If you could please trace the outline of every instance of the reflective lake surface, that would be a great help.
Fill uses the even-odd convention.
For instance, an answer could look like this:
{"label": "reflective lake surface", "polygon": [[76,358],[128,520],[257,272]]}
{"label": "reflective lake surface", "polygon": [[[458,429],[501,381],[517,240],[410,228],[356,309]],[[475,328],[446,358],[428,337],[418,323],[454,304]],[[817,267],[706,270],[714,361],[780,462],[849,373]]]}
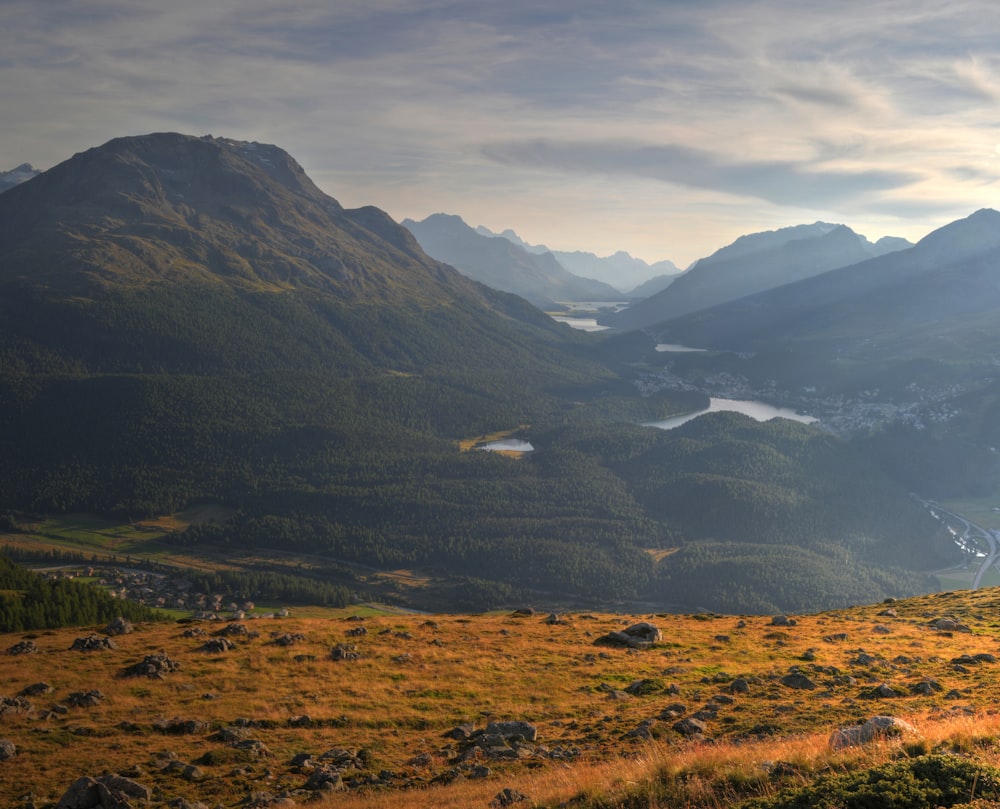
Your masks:
{"label": "reflective lake surface", "polygon": [[646,422],[644,426],[651,426],[663,429],[672,429],[693,419],[710,412],[738,412],[749,416],[759,421],[765,421],[775,418],[785,418],[809,424],[818,421],[816,418],[798,413],[788,408],[779,408],[756,400],[738,400],[715,398],[711,398],[709,408],[652,422]]}
{"label": "reflective lake surface", "polygon": [[534,450],[533,445],[529,442],[517,439],[503,439],[478,446],[477,449],[489,451],[529,452]]}

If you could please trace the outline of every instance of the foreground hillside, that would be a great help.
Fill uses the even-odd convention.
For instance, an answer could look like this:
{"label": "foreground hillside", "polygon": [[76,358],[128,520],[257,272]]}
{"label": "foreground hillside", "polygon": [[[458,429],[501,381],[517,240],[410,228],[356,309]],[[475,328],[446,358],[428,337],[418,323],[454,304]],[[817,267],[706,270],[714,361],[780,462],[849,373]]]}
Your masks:
{"label": "foreground hillside", "polygon": [[[116,774],[130,781],[105,780],[106,785],[128,788],[154,806],[291,806],[313,800],[328,806],[489,806],[491,800],[528,806],[721,807],[766,797],[769,805],[946,806],[997,794],[991,765],[1000,761],[996,719],[1000,591],[949,593],[796,618],[582,614],[547,616],[529,611],[477,616],[349,613],[226,622],[143,623],[123,635],[113,626],[3,636],[1,657],[0,782],[12,805],[52,806],[78,778]],[[949,781],[923,803],[921,786],[910,786],[909,804],[879,800],[829,805],[817,795],[861,788],[847,777],[872,782],[905,772],[907,779]],[[833,732],[886,714],[897,718],[899,736],[857,746],[830,747]],[[663,634],[650,645],[630,648],[602,642],[606,635],[650,623]],[[795,799],[789,788],[818,790]]]}

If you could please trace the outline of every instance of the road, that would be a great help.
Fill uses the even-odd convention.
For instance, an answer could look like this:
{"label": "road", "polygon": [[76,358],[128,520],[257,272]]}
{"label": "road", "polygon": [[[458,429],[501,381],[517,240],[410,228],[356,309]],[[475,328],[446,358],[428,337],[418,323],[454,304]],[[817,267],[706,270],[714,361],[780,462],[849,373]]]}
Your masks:
{"label": "road", "polygon": [[997,561],[1000,556],[1000,547],[993,531],[982,527],[963,516],[947,509],[934,502],[917,497],[920,502],[940,521],[951,527],[945,517],[955,521],[962,527],[962,535],[956,540],[964,549],[969,550],[973,545],[981,548],[983,542],[988,550],[983,557],[972,582],[971,589],[978,589],[985,574]]}

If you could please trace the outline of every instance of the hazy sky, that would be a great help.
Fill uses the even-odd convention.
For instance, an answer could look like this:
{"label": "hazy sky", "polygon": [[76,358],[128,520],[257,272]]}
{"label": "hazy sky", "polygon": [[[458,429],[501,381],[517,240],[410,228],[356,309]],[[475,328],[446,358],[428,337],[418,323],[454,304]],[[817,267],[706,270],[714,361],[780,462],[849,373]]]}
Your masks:
{"label": "hazy sky", "polygon": [[845,0],[821,3],[804,0],[292,0],[5,0],[0,5],[0,170],[27,161],[42,169],[115,137],[163,130],[274,143],[289,151],[320,186],[347,207],[376,204],[398,220],[445,211],[496,231],[511,227],[529,242],[606,254],[622,248],[647,260],[670,259],[682,266],[745,233],[822,219],[847,224],[870,238],[896,234],[913,239],[981,207],[1000,207],[1000,15],[987,0]]}

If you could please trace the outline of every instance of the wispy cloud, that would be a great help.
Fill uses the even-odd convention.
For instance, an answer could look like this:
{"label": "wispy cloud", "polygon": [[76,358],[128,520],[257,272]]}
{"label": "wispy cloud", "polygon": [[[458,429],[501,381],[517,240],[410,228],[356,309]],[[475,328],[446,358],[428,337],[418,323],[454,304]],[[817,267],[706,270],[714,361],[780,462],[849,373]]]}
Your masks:
{"label": "wispy cloud", "polygon": [[[996,106],[1000,96],[1000,17],[986,0],[847,0],[838,4],[805,4],[797,0],[551,0],[337,0],[301,0],[284,6],[269,0],[83,0],[62,2],[6,0],[0,6],[4,45],[0,53],[0,169],[28,160],[43,167],[116,136],[166,129],[275,142],[292,152],[328,190],[347,204],[377,203],[399,218],[446,210],[501,228],[552,228],[527,234],[535,241],[602,251],[620,248],[685,261],[752,227],[821,216],[916,237],[942,222],[928,218],[990,205],[998,170]],[[648,233],[634,230],[637,221],[649,222]]]}

